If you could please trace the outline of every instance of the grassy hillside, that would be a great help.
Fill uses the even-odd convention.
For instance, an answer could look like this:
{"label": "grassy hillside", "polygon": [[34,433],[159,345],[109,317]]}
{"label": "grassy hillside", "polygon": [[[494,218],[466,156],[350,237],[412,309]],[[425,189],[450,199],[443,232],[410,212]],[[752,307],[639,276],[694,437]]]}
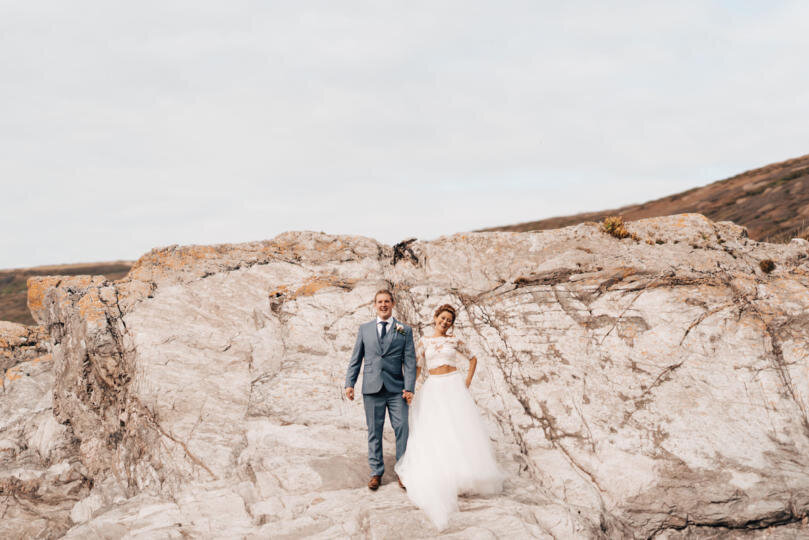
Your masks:
{"label": "grassy hillside", "polygon": [[751,238],[773,242],[786,241],[804,231],[809,225],[809,154],[801,157],[773,164],[703,186],[648,202],[611,209],[484,229],[488,231],[527,231],[559,228],[587,221],[600,221],[608,215],[621,215],[628,221],[644,218],[690,212],[700,213],[715,221],[728,220],[747,227]]}

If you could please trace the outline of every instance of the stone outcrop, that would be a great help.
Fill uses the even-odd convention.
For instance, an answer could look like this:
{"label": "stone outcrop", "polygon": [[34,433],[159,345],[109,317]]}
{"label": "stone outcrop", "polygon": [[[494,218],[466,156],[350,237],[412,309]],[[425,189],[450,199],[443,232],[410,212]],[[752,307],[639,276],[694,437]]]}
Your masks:
{"label": "stone outcrop", "polygon": [[29,326],[0,320],[0,371],[8,378],[18,377],[15,373],[6,373],[19,364],[42,356],[47,354],[47,332],[42,326]]}
{"label": "stone outcrop", "polygon": [[78,447],[69,427],[58,423],[53,415],[52,404],[52,390],[54,386],[53,360],[46,350],[46,333],[42,327],[32,327],[0,321],[0,373],[2,380],[0,387],[0,538],[55,538],[64,534],[73,524],[69,518],[69,512],[78,501],[88,496],[92,481],[85,473],[79,457]]}
{"label": "stone outcrop", "polygon": [[[468,538],[517,537],[575,538],[792,537],[809,534],[806,517],[809,507],[809,288],[809,241],[775,245],[750,241],[742,228],[693,214],[629,222],[634,238],[614,239],[594,223],[538,233],[474,233],[388,247],[370,239],[301,232],[251,244],[160,248],[144,256],[121,281],[88,276],[33,278],[29,283],[29,309],[49,333],[52,365],[41,362],[33,401],[8,393],[24,391],[18,380],[6,386],[0,406],[16,415],[0,432],[3,443],[15,449],[3,462],[5,483],[36,478],[39,492],[56,485],[55,471],[67,471],[59,496],[39,522],[68,537],[428,537],[437,534],[423,514],[411,505],[392,478],[392,433],[386,434],[386,482],[376,494],[366,490],[365,424],[361,401],[348,402],[341,392],[345,369],[358,325],[372,317],[370,302],[377,288],[392,287],[397,297],[397,317],[414,326],[417,336],[429,331],[433,307],[448,302],[460,307],[456,330],[480,360],[472,392],[486,420],[499,461],[509,478],[501,496],[464,498],[445,535]],[[9,506],[18,516],[45,508],[46,502],[25,499],[26,488],[17,487]],[[0,523],[2,535],[29,533],[21,519]],[[30,463],[31,474],[15,473],[9,465]],[[17,407],[38,400],[37,408],[18,414]],[[34,426],[52,426],[37,436]]]}

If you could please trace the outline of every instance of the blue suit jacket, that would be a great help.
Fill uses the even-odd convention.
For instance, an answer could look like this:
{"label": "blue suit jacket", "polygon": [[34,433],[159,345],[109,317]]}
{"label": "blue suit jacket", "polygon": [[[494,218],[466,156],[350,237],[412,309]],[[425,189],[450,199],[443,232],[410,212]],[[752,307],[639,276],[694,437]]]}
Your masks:
{"label": "blue suit jacket", "polygon": [[[380,340],[378,335],[376,319],[360,326],[346,375],[345,388],[354,387],[364,359],[362,394],[371,394],[379,392],[383,386],[389,391],[401,392],[403,390],[414,391],[416,375],[416,360],[412,329],[391,317],[391,323],[384,339]],[[402,332],[397,331],[396,327],[401,327]]]}

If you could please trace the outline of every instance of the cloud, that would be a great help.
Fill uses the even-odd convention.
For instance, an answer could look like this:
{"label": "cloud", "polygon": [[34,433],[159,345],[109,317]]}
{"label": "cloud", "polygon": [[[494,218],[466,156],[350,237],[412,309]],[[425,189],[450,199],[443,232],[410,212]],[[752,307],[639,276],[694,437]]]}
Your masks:
{"label": "cloud", "polygon": [[126,5],[87,1],[67,5],[54,2],[0,4],[0,114],[0,142],[6,155],[0,162],[3,202],[0,267],[136,257],[152,247],[174,243],[206,243],[267,238],[288,229],[308,229],[367,235],[391,243],[410,236],[430,238],[443,234],[637,202],[682,190],[760,165],[806,153],[809,74],[802,66],[809,40],[801,26],[809,14],[809,6],[798,2],[741,6],[726,2],[639,3],[461,2],[380,2],[287,4],[252,2],[147,2]]}

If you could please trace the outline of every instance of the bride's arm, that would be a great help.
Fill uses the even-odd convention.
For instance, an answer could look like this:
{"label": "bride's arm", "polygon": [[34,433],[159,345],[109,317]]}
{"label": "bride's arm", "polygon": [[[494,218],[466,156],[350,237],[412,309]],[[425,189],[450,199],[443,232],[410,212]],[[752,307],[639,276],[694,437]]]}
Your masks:
{"label": "bride's arm", "polygon": [[465,383],[467,388],[470,386],[476,370],[477,360],[475,356],[471,354],[463,342],[463,341],[458,340],[458,345],[457,349],[460,354],[468,359],[469,363],[469,367],[468,372]]}
{"label": "bride's arm", "polygon": [[466,380],[466,384],[467,388],[469,387],[473,378],[476,368],[477,362],[476,357],[472,356],[469,360],[469,368]]}

